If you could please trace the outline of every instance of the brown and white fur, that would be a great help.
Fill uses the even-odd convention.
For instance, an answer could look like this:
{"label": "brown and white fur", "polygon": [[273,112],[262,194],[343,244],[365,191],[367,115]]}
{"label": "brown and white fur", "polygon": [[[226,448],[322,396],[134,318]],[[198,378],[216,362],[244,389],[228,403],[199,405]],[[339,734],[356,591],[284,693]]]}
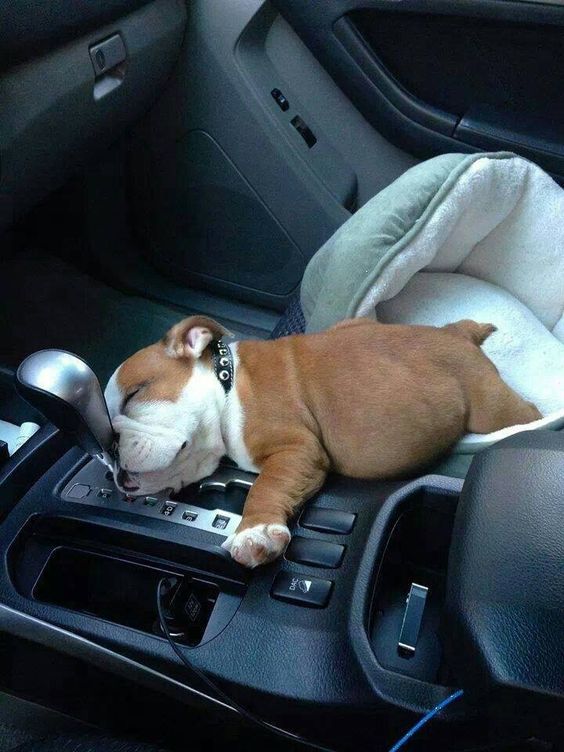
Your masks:
{"label": "brown and white fur", "polygon": [[280,556],[291,537],[286,524],[301,504],[321,487],[330,469],[350,477],[383,479],[408,475],[437,459],[467,432],[487,433],[515,424],[524,424],[539,418],[541,414],[506,385],[479,346],[496,327],[464,320],[441,328],[380,324],[367,319],[348,320],[320,334],[292,336],[272,341],[242,341],[231,345],[234,361],[234,384],[227,396],[214,373],[208,344],[227,333],[217,322],[198,315],[181,321],[156,343],[134,354],[115,371],[105,392],[114,428],[119,435],[119,468],[115,469],[116,480],[125,491],[145,495],[169,488],[177,490],[212,473],[223,455],[228,455],[244,469],[260,473],[248,496],[239,530],[224,543],[238,562],[252,567]]}

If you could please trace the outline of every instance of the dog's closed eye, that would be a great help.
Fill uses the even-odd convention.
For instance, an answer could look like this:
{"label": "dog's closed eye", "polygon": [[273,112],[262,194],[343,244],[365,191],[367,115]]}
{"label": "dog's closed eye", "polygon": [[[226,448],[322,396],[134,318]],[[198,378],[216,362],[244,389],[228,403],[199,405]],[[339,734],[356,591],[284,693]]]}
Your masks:
{"label": "dog's closed eye", "polygon": [[133,391],[128,395],[125,398],[121,406],[121,408],[120,412],[123,413],[126,407],[133,397],[134,397],[138,394],[142,387],[140,386]]}

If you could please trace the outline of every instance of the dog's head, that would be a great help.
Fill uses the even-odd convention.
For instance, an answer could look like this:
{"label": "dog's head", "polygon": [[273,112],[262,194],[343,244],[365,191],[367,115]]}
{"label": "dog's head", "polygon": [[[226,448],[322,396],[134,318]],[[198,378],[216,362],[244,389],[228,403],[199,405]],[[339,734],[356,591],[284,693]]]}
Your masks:
{"label": "dog's head", "polygon": [[219,422],[219,414],[224,396],[223,389],[214,375],[211,354],[207,348],[211,341],[228,333],[223,327],[211,319],[201,316],[192,316],[182,321],[169,330],[162,340],[137,352],[117,368],[104,391],[110,415],[116,435],[118,452],[114,472],[116,484],[125,492],[133,495],[152,494],[170,487],[175,491],[204,477],[214,471],[224,451]]}

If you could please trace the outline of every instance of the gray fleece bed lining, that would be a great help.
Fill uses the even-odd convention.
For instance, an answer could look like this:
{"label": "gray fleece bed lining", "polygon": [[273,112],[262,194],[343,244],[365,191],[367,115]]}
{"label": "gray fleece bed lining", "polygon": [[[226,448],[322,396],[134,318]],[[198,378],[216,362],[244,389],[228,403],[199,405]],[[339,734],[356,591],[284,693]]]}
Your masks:
{"label": "gray fleece bed lining", "polygon": [[[445,155],[417,166],[375,197],[340,228],[311,261],[303,281],[301,297],[308,331],[316,331],[351,316],[372,316],[383,322],[441,325],[464,318],[493,323],[499,328],[483,346],[507,382],[520,394],[537,405],[545,417],[526,428],[564,426],[564,191],[536,165],[509,153],[489,155]],[[469,454],[523,428],[514,427],[485,436],[468,434],[455,450]]]}

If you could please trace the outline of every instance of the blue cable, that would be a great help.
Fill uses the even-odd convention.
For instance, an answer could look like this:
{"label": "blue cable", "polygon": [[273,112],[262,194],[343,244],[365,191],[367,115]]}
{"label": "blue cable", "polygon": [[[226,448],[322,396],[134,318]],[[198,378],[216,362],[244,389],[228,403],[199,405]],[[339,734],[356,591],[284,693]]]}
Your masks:
{"label": "blue cable", "polygon": [[416,723],[388,752],[396,752],[428,722],[438,714],[442,710],[464,694],[463,690],[458,690],[441,702]]}

